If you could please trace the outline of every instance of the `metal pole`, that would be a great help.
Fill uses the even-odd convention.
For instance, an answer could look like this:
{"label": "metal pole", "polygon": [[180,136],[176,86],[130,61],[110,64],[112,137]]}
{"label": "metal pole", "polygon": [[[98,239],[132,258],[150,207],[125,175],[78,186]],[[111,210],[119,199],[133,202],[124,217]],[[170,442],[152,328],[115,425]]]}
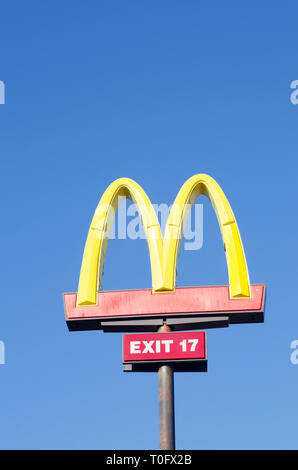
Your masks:
{"label": "metal pole", "polygon": [[[174,408],[174,392],[173,369],[167,365],[163,365],[159,368],[158,373],[159,399],[159,428],[160,450],[175,450],[175,431]],[[170,327],[165,324],[157,330],[162,333],[171,331]]]}

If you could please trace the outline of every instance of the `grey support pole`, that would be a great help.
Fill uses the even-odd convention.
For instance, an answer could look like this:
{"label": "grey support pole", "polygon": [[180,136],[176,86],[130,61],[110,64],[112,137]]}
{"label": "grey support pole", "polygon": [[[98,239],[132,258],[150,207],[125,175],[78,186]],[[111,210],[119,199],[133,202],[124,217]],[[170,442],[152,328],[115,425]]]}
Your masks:
{"label": "grey support pole", "polygon": [[[160,450],[175,450],[175,431],[174,408],[174,380],[172,367],[163,364],[158,371],[159,402],[159,428]],[[158,332],[163,333],[171,331],[170,327],[165,324],[158,329]]]}

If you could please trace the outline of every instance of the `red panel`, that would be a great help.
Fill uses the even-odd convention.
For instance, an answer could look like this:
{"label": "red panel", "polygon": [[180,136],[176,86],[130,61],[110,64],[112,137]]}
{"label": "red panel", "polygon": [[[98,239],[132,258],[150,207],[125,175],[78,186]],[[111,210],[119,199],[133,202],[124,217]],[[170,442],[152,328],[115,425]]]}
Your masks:
{"label": "red panel", "polygon": [[109,291],[100,291],[98,294],[98,305],[94,306],[88,306],[76,307],[76,293],[68,293],[64,294],[64,300],[66,320],[89,318],[108,318],[142,316],[152,316],[156,315],[163,316],[179,314],[206,313],[259,312],[263,312],[264,295],[265,285],[252,285],[251,288],[252,297],[249,299],[245,298],[233,299],[229,299],[229,286],[193,287],[184,287],[178,288],[173,292],[169,292],[153,294],[150,289],[137,290]]}
{"label": "red panel", "polygon": [[205,332],[183,332],[181,333],[165,333],[143,334],[129,334],[123,336],[123,362],[148,361],[160,361],[165,360],[169,361],[173,360],[194,359],[206,359],[206,349]]}

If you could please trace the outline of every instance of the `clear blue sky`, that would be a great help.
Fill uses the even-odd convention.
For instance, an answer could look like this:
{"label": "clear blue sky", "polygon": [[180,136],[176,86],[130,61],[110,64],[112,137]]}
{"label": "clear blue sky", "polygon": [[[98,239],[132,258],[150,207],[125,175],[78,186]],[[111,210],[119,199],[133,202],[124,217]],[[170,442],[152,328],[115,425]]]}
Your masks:
{"label": "clear blue sky", "polygon": [[[158,449],[158,395],[156,374],[123,374],[122,369],[122,335],[96,331],[69,333],[65,323],[61,292],[76,292],[84,245],[91,218],[103,191],[116,177],[128,176],[140,183],[154,203],[171,203],[184,180],[196,173],[208,173],[220,183],[233,207],[241,233],[252,283],[267,283],[265,324],[239,325],[208,331],[208,373],[175,374],[176,435],[177,449],[298,449],[298,366],[290,363],[290,342],[298,338],[297,303],[297,203],[298,107],[290,102],[290,83],[298,78],[298,7],[296,1],[230,1],[126,0],[26,2],[14,0],[0,3],[0,79],[6,84],[6,103],[0,107],[1,205],[1,289],[0,338],[6,345],[6,365],[0,365],[0,448],[7,449]],[[217,221],[209,201],[204,199],[204,244],[199,251],[181,251],[178,272],[178,286],[228,284],[227,270]],[[103,286],[105,290],[152,287],[148,253],[145,240],[112,240],[108,248]]]}

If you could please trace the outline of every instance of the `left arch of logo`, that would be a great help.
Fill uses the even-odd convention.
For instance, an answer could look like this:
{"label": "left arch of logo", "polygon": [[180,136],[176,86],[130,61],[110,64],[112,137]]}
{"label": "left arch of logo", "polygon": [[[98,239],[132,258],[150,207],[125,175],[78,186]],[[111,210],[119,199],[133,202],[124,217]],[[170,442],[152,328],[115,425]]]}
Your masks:
{"label": "left arch of logo", "polygon": [[183,235],[183,230],[191,207],[201,194],[207,196],[211,202],[216,213],[224,244],[229,275],[230,293],[231,298],[237,298],[250,297],[250,282],[242,243],[236,220],[230,205],[224,193],[216,181],[208,175],[198,174],[188,179],[181,188],[174,202],[167,222],[163,239],[157,216],[148,197],[141,187],[134,181],[128,178],[120,178],[114,181],[105,191],[96,209],[88,234],[83,256],[77,298],[77,305],[96,305],[97,299],[97,290],[101,288],[103,270],[109,235],[118,206],[124,198],[130,198],[136,205],[142,221],[147,240],[150,257],[152,281],[152,291],[155,293],[175,290],[177,259]]}

